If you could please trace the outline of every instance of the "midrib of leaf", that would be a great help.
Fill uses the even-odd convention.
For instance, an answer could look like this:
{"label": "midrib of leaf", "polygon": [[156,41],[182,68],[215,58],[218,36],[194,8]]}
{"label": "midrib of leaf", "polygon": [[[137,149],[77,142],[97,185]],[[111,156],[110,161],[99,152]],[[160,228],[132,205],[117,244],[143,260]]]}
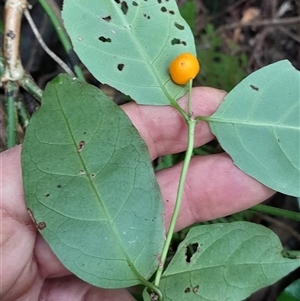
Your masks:
{"label": "midrib of leaf", "polygon": [[221,117],[205,117],[199,119],[204,120],[211,123],[224,123],[231,124],[235,126],[241,125],[245,125],[253,127],[266,127],[281,128],[286,129],[297,130],[297,128],[300,132],[300,127],[287,125],[284,125],[280,123],[279,124],[271,123],[254,122],[244,121],[240,121],[229,119],[225,119]]}
{"label": "midrib of leaf", "polygon": [[[229,264],[225,262],[226,263],[222,263],[215,265],[206,266],[200,267],[196,267],[192,269],[187,270],[187,269],[171,272],[165,271],[169,273],[163,274],[162,278],[167,278],[171,276],[183,275],[197,272],[201,270],[213,269],[217,269],[226,266],[226,267],[243,266],[256,266],[279,265],[277,264],[284,265],[282,264],[286,265],[287,262],[270,262],[266,263],[262,262],[246,263],[235,263]],[[299,266],[300,266],[300,262],[299,260],[295,260],[299,262]],[[202,258],[197,259],[200,261],[201,259]],[[188,267],[188,266],[189,265],[185,266]]]}
{"label": "midrib of leaf", "polygon": [[[157,72],[155,68],[153,68],[153,65],[147,53],[132,33],[133,30],[128,26],[131,25],[133,29],[134,28],[133,24],[135,23],[136,16],[135,18],[131,24],[128,23],[126,18],[125,18],[123,13],[119,7],[117,7],[116,3],[112,2],[114,7],[124,24],[128,25],[124,26],[130,33],[130,35],[135,46],[138,49],[142,56],[144,60],[147,64],[155,76],[156,81],[158,82],[159,86],[162,90],[167,98],[169,100],[170,104],[174,104],[174,102],[176,102],[171,96],[166,89]],[[140,4],[137,9],[139,13],[140,9]],[[121,30],[125,29],[119,26]],[[158,53],[156,57],[158,57],[160,53]],[[165,41],[164,46],[167,40],[166,38]]]}
{"label": "midrib of leaf", "polygon": [[57,91],[56,91],[58,102],[62,113],[71,136],[74,144],[75,150],[79,158],[84,170],[86,175],[88,176],[88,180],[98,200],[99,204],[101,207],[107,219],[107,221],[109,225],[112,230],[120,248],[122,251],[127,262],[138,279],[143,283],[144,279],[142,275],[137,271],[134,265],[134,264],[128,256],[126,251],[116,229],[113,226],[111,222],[112,220],[106,208],[101,200],[101,197],[94,183],[91,179],[90,175],[88,171],[85,163],[80,153],[79,152],[78,154],[76,141],[74,137],[67,118],[63,109],[61,105]]}

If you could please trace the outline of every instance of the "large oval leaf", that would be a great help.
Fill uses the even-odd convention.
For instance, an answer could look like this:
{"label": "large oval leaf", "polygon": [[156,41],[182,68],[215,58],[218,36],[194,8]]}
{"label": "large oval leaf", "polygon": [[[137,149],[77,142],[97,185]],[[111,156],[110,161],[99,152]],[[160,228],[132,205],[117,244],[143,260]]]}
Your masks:
{"label": "large oval leaf", "polygon": [[160,285],[160,289],[166,295],[164,300],[206,301],[216,301],[223,300],[238,301],[243,300],[252,293],[261,288],[273,283],[300,266],[300,259],[293,260],[285,258],[281,255],[282,246],[278,237],[270,230],[262,226],[246,222],[236,222],[231,223],[204,225],[195,227],[190,230],[185,240],[180,244],[174,257],[164,273]]}
{"label": "large oval leaf", "polygon": [[76,52],[81,60],[95,77],[101,82],[112,86],[130,96],[140,104],[161,105],[168,105],[174,99],[178,99],[187,91],[187,87],[179,86],[173,83],[169,76],[168,69],[169,64],[179,53],[186,52],[196,53],[193,35],[188,25],[179,13],[175,0],[150,1],[138,0],[133,1],[65,0],[62,13],[65,26],[69,34]]}
{"label": "large oval leaf", "polygon": [[235,164],[242,170],[259,181],[275,190],[294,196],[300,196],[300,77],[300,73],[289,62],[284,60],[260,69],[249,76],[233,89],[227,96],[217,111],[208,119],[210,127],[224,149],[233,159]]}
{"label": "large oval leaf", "polygon": [[77,276],[94,285],[109,288],[126,287],[139,283],[141,277],[149,278],[158,266],[157,255],[161,252],[163,241],[162,203],[146,145],[124,112],[96,88],[65,75],[61,75],[46,86],[42,102],[42,106],[33,116],[27,130],[23,146],[22,159],[23,175],[27,206],[31,210],[38,228],[55,253],[64,265]]}

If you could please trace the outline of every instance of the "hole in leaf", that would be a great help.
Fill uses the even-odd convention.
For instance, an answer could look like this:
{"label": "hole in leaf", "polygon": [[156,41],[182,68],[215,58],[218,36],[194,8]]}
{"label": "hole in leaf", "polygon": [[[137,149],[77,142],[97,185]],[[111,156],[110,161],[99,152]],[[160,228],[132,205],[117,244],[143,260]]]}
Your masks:
{"label": "hole in leaf", "polygon": [[92,173],[91,176],[93,178],[97,175],[94,173]]}
{"label": "hole in leaf", "polygon": [[188,293],[192,290],[188,287],[186,288],[185,288],[184,292],[187,293]]}
{"label": "hole in leaf", "polygon": [[84,141],[80,141],[78,146],[78,150],[77,148],[78,152],[81,152],[85,145],[85,142]]}
{"label": "hole in leaf", "polygon": [[116,0],[114,1],[118,4],[120,4],[120,0]]}
{"label": "hole in leaf", "polygon": [[50,193],[48,193],[44,196],[48,198],[50,195]]}
{"label": "hole in leaf", "polygon": [[189,263],[191,262],[192,258],[193,257],[195,253],[199,251],[199,244],[197,243],[192,243],[194,244],[189,244],[186,248],[185,257],[186,255],[186,262]]}
{"label": "hole in leaf", "polygon": [[199,289],[199,285],[198,285],[194,287],[193,290],[194,293],[197,293]]}
{"label": "hole in leaf", "polygon": [[106,43],[106,42],[110,43],[111,41],[111,39],[109,38],[103,37],[105,36],[100,36],[99,39],[101,42]]}
{"label": "hole in leaf", "polygon": [[119,71],[122,71],[125,65],[123,63],[120,63],[120,65],[119,63],[117,67]]}
{"label": "hole in leaf", "polygon": [[132,4],[134,6],[138,6],[138,3],[135,1],[133,1]]}
{"label": "hole in leaf", "polygon": [[36,225],[39,230],[44,230],[42,229],[46,228],[46,223],[45,222],[41,222]]}
{"label": "hole in leaf", "polygon": [[175,12],[170,10],[169,13],[169,14],[174,15],[175,13]]}
{"label": "hole in leaf", "polygon": [[61,188],[62,186],[61,185],[57,185],[57,188]]}
{"label": "hole in leaf", "polygon": [[126,15],[128,11],[128,6],[126,2],[124,1],[122,1],[121,4],[121,8],[122,12]]}
{"label": "hole in leaf", "polygon": [[166,6],[165,8],[164,5],[161,9],[162,12],[167,12]]}
{"label": "hole in leaf", "polygon": [[185,46],[187,45],[186,41],[181,41],[181,40],[177,38],[173,38],[171,41],[172,46],[173,45],[176,45],[181,44]]}
{"label": "hole in leaf", "polygon": [[253,90],[258,91],[259,89],[259,88],[253,85],[250,85],[250,86]]}
{"label": "hole in leaf", "polygon": [[172,45],[181,44],[181,40],[176,38],[173,38],[171,42]]}
{"label": "hole in leaf", "polygon": [[145,13],[142,15],[147,19],[149,20],[150,18],[150,16]]}
{"label": "hole in leaf", "polygon": [[184,30],[184,26],[176,22],[174,22],[175,27],[180,30]]}
{"label": "hole in leaf", "polygon": [[112,21],[111,20],[111,16],[110,15],[106,17],[101,18],[105,21],[108,22]]}

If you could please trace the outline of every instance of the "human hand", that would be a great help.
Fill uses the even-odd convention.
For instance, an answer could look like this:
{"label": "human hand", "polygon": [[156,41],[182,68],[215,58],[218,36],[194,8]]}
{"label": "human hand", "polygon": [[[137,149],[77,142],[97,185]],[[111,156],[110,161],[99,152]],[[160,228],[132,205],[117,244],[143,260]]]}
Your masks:
{"label": "human hand", "polygon": [[[1,300],[6,301],[26,300],[61,301],[71,301],[117,300],[130,301],[135,300],[126,289],[114,290],[107,290],[94,287],[82,281],[66,270],[37,231],[27,211],[24,198],[22,180],[20,156],[21,152],[21,145],[0,154],[0,181],[1,231],[1,246],[2,266],[0,270],[1,287],[0,296]],[[177,231],[196,222],[214,219],[240,211],[253,206],[271,196],[274,192],[240,171],[226,153],[192,158],[186,182],[181,209],[176,227]],[[164,155],[184,151],[187,144],[187,129],[185,120],[171,107],[140,106],[130,102],[122,107],[144,139],[148,147],[151,159]],[[160,187],[165,208],[165,216],[166,228],[170,221],[174,207],[181,168],[181,163],[168,169],[157,172],[157,180]],[[222,91],[204,87],[193,89],[193,103],[192,110],[195,116],[202,115],[211,115],[218,107],[225,95]],[[195,146],[201,146],[214,138],[205,122],[199,122],[196,127],[195,136]],[[186,97],[178,102],[184,107],[186,103]]]}

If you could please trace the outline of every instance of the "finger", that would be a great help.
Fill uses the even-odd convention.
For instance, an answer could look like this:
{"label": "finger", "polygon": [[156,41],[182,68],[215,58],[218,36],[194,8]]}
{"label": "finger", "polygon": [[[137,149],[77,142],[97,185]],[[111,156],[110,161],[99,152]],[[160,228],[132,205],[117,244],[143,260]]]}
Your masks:
{"label": "finger", "polygon": [[[171,106],[142,106],[135,103],[129,103],[122,106],[123,109],[137,129],[147,145],[152,160],[159,156],[180,152],[185,150],[187,145],[187,126],[185,121],[181,115]],[[222,101],[226,94],[224,91],[206,87],[193,88],[192,95],[192,109],[194,116],[208,116],[215,112]],[[213,137],[206,122],[199,122],[195,129],[195,146],[199,146],[204,144],[213,139]],[[187,98],[185,95],[178,103],[184,108],[186,108]]]}
{"label": "finger", "polygon": [[11,217],[17,221],[21,221],[28,224],[31,220],[28,214],[26,206],[24,202],[23,184],[22,180],[21,163],[21,146],[17,146],[1,153],[0,154],[0,189],[1,193],[0,196],[1,200],[0,204]]}
{"label": "finger", "polygon": [[[222,154],[194,157],[191,162],[186,181],[180,213],[176,226],[176,231],[197,222],[210,220],[229,215],[241,211],[257,204],[270,197],[275,192],[244,173],[234,165],[230,157],[224,153]],[[157,178],[161,191],[165,207],[165,218],[167,229],[173,212],[177,192],[177,188],[179,180],[181,168],[181,163],[171,168],[157,172]]]}
{"label": "finger", "polygon": [[41,292],[39,300],[48,300],[71,301],[97,301],[102,300],[117,301],[121,300],[126,301],[133,301],[135,300],[130,294],[127,290],[123,289],[113,290],[107,290],[99,288],[94,287],[82,281],[74,276],[68,276],[60,278],[53,279],[49,279],[45,282]]}

